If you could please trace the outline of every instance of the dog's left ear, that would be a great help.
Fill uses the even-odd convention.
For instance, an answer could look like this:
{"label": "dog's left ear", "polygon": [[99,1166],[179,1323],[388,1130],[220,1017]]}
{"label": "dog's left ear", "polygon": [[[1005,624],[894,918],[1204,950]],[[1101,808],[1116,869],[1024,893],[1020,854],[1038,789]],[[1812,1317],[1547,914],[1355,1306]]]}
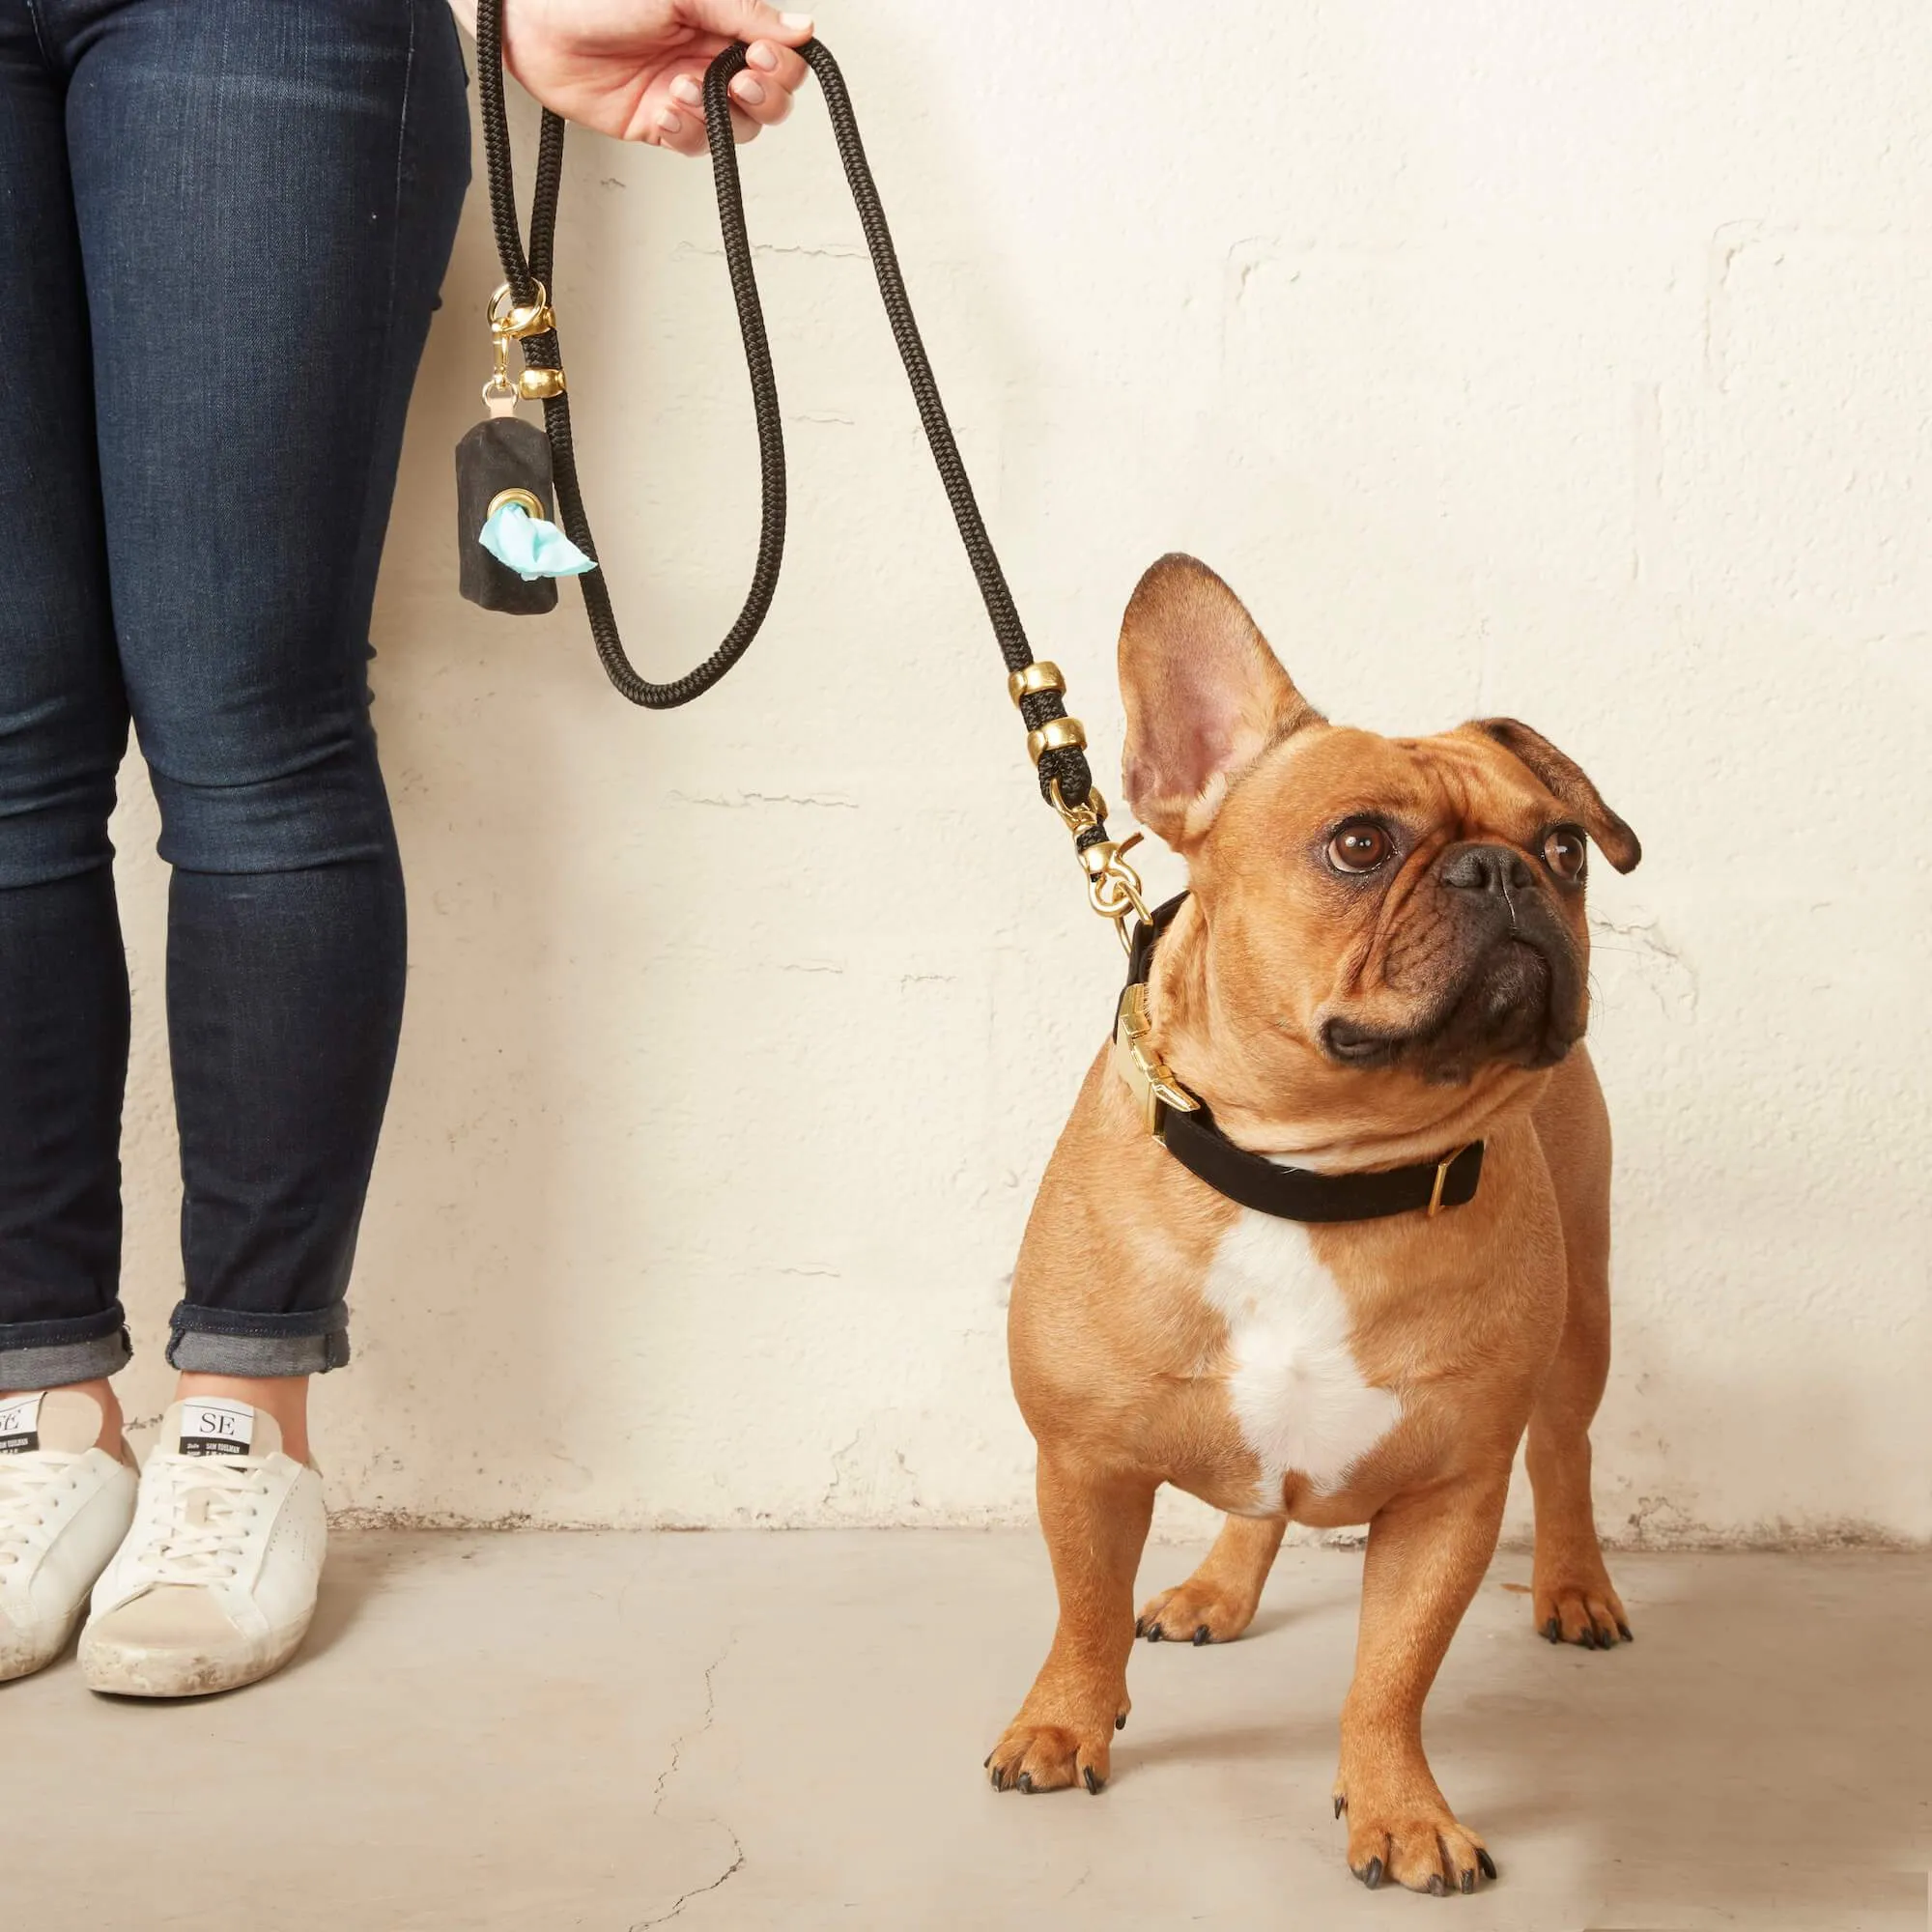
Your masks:
{"label": "dog's left ear", "polygon": [[1124,614],[1119,646],[1119,669],[1127,725],[1122,773],[1126,799],[1140,820],[1177,851],[1185,852],[1206,834],[1220,807],[1231,779],[1270,746],[1300,727],[1324,722],[1298,693],[1239,599],[1214,572],[1192,556],[1170,553],[1143,574]]}
{"label": "dog's left ear", "polygon": [[1635,869],[1641,858],[1640,842],[1629,825],[1607,807],[1594,783],[1575,761],[1532,728],[1511,718],[1476,720],[1467,728],[1481,731],[1513,754],[1579,822],[1615,869],[1626,874]]}

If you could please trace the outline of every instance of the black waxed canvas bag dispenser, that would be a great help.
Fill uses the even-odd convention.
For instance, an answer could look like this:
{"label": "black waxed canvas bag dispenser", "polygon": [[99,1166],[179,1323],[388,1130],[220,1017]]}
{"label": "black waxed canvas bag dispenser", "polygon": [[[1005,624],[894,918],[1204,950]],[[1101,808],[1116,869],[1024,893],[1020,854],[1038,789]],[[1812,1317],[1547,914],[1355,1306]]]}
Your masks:
{"label": "black waxed canvas bag dispenser", "polygon": [[491,415],[468,432],[456,448],[460,594],[482,608],[509,614],[544,614],[555,609],[558,601],[556,579],[543,576],[526,579],[497,559],[477,538],[495,504],[520,491],[535,498],[546,521],[555,516],[549,439],[533,424],[512,415]]}

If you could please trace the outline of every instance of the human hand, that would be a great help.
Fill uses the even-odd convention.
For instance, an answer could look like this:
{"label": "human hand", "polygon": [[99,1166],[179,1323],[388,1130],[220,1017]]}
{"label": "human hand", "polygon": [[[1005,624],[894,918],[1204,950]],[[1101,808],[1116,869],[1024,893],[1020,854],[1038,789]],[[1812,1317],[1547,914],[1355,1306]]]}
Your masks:
{"label": "human hand", "polygon": [[[780,14],[759,0],[504,0],[504,61],[511,73],[545,106],[578,125],[622,139],[647,142],[693,156],[708,151],[701,89],[704,71],[716,55],[735,40],[749,43],[748,68],[732,79],[729,94],[734,132],[741,143],[783,120],[809,69],[794,49],[812,38],[812,21],[803,14]],[[475,0],[450,0],[460,19],[474,33]]]}

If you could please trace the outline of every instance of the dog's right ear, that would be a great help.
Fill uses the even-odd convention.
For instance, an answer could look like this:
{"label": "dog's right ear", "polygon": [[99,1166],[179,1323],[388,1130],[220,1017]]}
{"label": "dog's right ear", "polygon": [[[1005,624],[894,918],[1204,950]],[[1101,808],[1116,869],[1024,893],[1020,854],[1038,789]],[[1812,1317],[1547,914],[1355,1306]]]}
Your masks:
{"label": "dog's right ear", "polygon": [[1141,578],[1125,611],[1119,645],[1119,672],[1128,724],[1122,772],[1125,796],[1136,816],[1174,849],[1183,853],[1207,834],[1234,776],[1274,743],[1301,727],[1325,722],[1299,695],[1238,598],[1215,573],[1190,555],[1170,553]]}

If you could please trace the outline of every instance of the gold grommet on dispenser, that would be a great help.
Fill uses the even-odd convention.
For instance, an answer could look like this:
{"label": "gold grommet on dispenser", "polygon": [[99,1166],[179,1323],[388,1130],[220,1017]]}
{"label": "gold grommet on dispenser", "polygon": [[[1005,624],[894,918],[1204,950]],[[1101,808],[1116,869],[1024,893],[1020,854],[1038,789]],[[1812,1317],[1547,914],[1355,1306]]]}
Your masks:
{"label": "gold grommet on dispenser", "polygon": [[1083,724],[1077,718],[1068,717],[1047,721],[1045,724],[1028,734],[1027,751],[1031,761],[1037,766],[1047,752],[1069,749],[1085,749],[1087,742]]}
{"label": "gold grommet on dispenser", "polygon": [[1026,696],[1046,693],[1064,694],[1066,689],[1065,680],[1058,666],[1049,661],[1037,661],[1009,674],[1008,686],[1010,698],[1017,708]]}
{"label": "gold grommet on dispenser", "polygon": [[491,498],[487,506],[485,521],[506,506],[520,506],[530,518],[540,521],[548,520],[548,512],[540,497],[527,489],[513,487],[499,492]]}

